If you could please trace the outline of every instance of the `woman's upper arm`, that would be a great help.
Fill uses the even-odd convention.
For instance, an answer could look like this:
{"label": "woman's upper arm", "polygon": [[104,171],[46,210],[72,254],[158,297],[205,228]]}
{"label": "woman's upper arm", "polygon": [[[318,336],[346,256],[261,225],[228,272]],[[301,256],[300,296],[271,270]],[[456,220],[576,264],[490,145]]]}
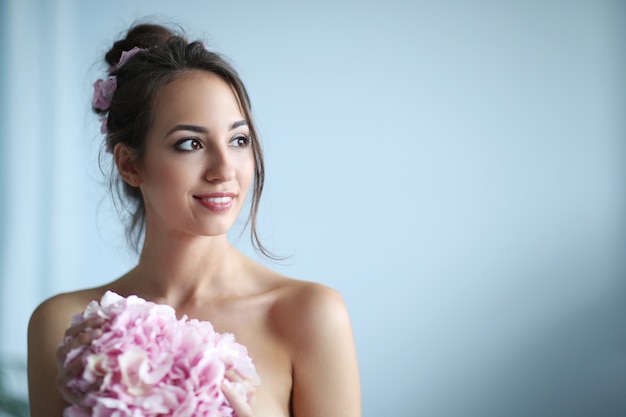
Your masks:
{"label": "woman's upper arm", "polygon": [[65,407],[69,405],[62,397],[56,387],[57,364],[56,359],[56,350],[63,338],[65,329],[69,324],[69,320],[64,312],[65,308],[60,300],[52,299],[41,304],[33,313],[30,319],[28,330],[28,376],[29,398],[31,417],[61,417]]}
{"label": "woman's upper arm", "polygon": [[360,383],[356,351],[348,311],[342,297],[335,291],[329,288],[316,285],[309,289],[304,299],[297,303],[298,313],[293,315],[299,317],[293,340],[293,376],[294,380],[293,395],[293,412],[295,417],[361,417]]}

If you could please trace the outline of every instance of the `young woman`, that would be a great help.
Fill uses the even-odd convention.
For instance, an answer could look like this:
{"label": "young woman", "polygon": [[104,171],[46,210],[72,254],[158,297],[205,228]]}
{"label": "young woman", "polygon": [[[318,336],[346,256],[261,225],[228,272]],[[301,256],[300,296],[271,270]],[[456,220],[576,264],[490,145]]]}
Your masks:
{"label": "young woman", "polygon": [[[178,315],[210,321],[218,332],[233,332],[238,342],[246,346],[262,381],[258,387],[235,372],[228,372],[227,378],[244,384],[249,392],[246,397],[224,385],[222,390],[239,416],[351,417],[361,415],[358,369],[349,316],[342,298],[331,288],[282,276],[245,257],[228,243],[227,234],[243,207],[249,188],[252,192],[249,222],[254,241],[261,252],[267,253],[257,239],[255,217],[263,185],[263,160],[250,110],[248,95],[237,73],[217,54],[207,51],[201,42],[191,42],[161,26],[144,24],[130,28],[125,38],[115,43],[105,57],[111,78],[96,82],[93,108],[102,117],[107,149],[113,153],[118,183],[132,210],[129,232],[137,242],[144,240],[137,266],[121,277],[101,287],[57,295],[40,304],[30,319],[28,364],[31,417],[60,417],[67,406],[80,403],[81,397],[64,388],[67,381],[82,372],[80,357],[63,366],[68,350],[89,343],[101,333],[95,320],[68,328],[72,316],[110,290],[123,296],[136,295],[154,302],[173,306]],[[59,348],[65,337],[70,342]]]}

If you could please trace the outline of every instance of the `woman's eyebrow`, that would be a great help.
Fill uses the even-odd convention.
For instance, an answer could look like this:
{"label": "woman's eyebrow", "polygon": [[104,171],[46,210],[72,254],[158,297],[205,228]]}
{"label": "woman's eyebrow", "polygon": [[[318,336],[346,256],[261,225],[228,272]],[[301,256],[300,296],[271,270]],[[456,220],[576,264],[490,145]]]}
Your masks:
{"label": "woman's eyebrow", "polygon": [[177,131],[182,131],[180,130],[188,131],[192,131],[192,132],[208,134],[209,131],[205,128],[200,126],[194,125],[184,124],[180,124],[175,126],[169,131],[168,132],[166,136],[168,136]]}
{"label": "woman's eyebrow", "polygon": [[248,124],[246,120],[239,120],[241,121],[234,122],[231,127],[231,130],[233,130],[239,127],[243,126],[247,126]]}
{"label": "woman's eyebrow", "polygon": [[[180,124],[175,126],[169,131],[168,130],[167,136],[168,136],[177,131],[190,131],[198,133],[208,134],[209,130],[201,126],[196,125],[184,124]],[[229,130],[233,130],[239,127],[243,126],[247,126],[248,124],[246,120],[235,121],[231,126]]]}

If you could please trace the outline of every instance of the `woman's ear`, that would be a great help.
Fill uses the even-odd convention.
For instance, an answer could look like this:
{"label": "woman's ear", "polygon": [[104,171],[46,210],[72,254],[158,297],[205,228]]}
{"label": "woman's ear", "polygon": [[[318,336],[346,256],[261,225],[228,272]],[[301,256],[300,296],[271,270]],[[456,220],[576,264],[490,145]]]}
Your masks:
{"label": "woman's ear", "polygon": [[131,186],[136,187],[140,186],[143,182],[141,177],[137,159],[136,152],[125,144],[117,143],[114,148],[113,152],[116,165],[122,179]]}

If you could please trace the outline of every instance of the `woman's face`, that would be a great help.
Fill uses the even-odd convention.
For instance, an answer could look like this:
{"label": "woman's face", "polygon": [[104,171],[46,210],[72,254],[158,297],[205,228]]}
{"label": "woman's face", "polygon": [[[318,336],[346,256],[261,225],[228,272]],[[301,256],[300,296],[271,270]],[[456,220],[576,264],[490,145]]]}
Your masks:
{"label": "woman's face", "polygon": [[249,129],[234,92],[228,84],[216,75],[202,71],[192,71],[181,76],[163,88],[156,97],[153,123],[147,135],[144,155],[138,166],[141,190],[145,204],[147,227],[155,224],[179,233],[208,236],[223,235],[229,230],[242,208],[254,175],[254,161]]}

